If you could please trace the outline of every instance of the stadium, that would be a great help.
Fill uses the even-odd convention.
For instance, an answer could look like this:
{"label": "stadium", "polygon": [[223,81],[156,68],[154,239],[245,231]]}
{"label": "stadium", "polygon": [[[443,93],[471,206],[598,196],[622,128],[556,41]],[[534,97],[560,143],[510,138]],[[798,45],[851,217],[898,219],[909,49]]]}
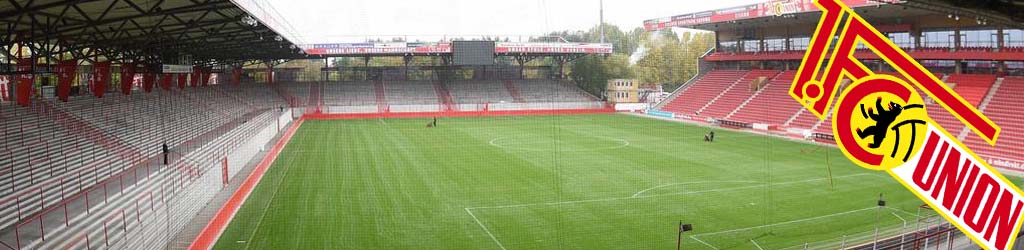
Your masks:
{"label": "stadium", "polygon": [[[384,35],[343,42],[307,41],[270,3],[254,0],[13,0],[0,4],[0,159],[0,249],[795,249],[980,249],[976,242],[885,172],[865,169],[847,159],[839,147],[831,115],[817,117],[789,93],[823,13],[811,0],[772,0],[725,8],[698,7],[696,12],[650,19],[621,29],[601,20],[592,29],[579,31],[543,30],[518,38],[503,35],[414,38]],[[908,1],[841,0],[1002,130],[993,145],[919,88],[926,114],[1014,185],[1024,182],[1024,115],[1013,110],[1024,103],[1024,4],[1017,1]],[[906,78],[863,44],[852,54],[873,73]]]}

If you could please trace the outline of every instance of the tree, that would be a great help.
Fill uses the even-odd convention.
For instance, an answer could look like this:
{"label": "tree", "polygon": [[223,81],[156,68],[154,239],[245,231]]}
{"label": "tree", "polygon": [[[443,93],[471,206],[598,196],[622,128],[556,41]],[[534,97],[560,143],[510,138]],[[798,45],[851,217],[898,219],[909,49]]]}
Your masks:
{"label": "tree", "polygon": [[608,56],[590,56],[579,59],[572,64],[569,76],[580,88],[594,95],[601,96],[606,89],[608,80],[613,79],[628,79],[634,76],[633,71],[629,65],[628,56],[621,54],[613,54]]}

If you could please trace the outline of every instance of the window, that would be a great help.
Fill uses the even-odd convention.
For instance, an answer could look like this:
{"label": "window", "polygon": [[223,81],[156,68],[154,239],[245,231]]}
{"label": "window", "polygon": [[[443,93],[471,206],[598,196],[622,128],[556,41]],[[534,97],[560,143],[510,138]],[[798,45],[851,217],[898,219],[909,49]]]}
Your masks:
{"label": "window", "polygon": [[759,41],[757,40],[744,40],[743,42],[743,46],[744,52],[759,52],[760,50]]}
{"label": "window", "polygon": [[1004,47],[1015,47],[1019,48],[1024,47],[1024,30],[1014,29],[1004,30]]}
{"label": "window", "polygon": [[802,51],[807,49],[810,41],[810,37],[800,37],[796,38],[791,38],[790,41],[790,49],[793,50],[798,51]]}
{"label": "window", "polygon": [[719,48],[717,49],[721,52],[732,53],[734,53],[738,51],[738,42],[736,41],[725,41],[721,43]]}
{"label": "window", "polygon": [[962,30],[961,33],[961,47],[974,48],[995,48],[997,45],[997,31],[993,30]]}
{"label": "window", "polygon": [[917,39],[908,32],[901,32],[897,33],[889,33],[888,38],[899,47],[905,49],[911,49],[915,48],[915,40]]}
{"label": "window", "polygon": [[952,48],[954,44],[953,39],[954,31],[930,31],[928,32],[923,32],[922,35],[923,36],[921,44],[923,48]]}
{"label": "window", "polygon": [[784,51],[785,49],[785,44],[786,40],[784,39],[767,39],[769,40],[765,40],[766,50],[767,51]]}

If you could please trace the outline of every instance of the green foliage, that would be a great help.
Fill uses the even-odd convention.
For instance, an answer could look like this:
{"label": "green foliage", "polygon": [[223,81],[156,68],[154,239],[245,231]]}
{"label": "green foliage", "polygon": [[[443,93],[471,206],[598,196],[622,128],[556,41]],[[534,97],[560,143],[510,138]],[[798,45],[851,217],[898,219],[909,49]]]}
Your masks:
{"label": "green foliage", "polygon": [[[639,28],[624,32],[617,26],[605,24],[605,42],[613,44],[614,54],[605,58],[595,56],[585,57],[572,63],[570,76],[580,86],[591,93],[598,94],[604,91],[605,80],[619,78],[639,78],[644,84],[663,84],[667,89],[672,90],[698,74],[698,58],[715,45],[714,33],[705,32],[686,32],[678,34],[671,30],[652,33]],[[600,25],[585,31],[565,31],[549,33],[549,36],[559,36],[574,42],[601,42]],[[630,57],[637,59],[635,63],[630,63]]]}
{"label": "green foliage", "polygon": [[592,56],[579,59],[571,65],[571,70],[570,77],[579,87],[588,92],[599,96],[605,91],[608,79],[633,78],[634,72],[631,68],[628,61],[628,56],[616,53],[608,56]]}
{"label": "green foliage", "polygon": [[684,83],[698,73],[699,57],[715,45],[713,33],[702,32],[698,33],[685,32],[680,36],[670,30],[651,34],[643,41],[644,49],[644,55],[635,66],[642,83],[659,83],[665,85],[665,89],[672,90]]}

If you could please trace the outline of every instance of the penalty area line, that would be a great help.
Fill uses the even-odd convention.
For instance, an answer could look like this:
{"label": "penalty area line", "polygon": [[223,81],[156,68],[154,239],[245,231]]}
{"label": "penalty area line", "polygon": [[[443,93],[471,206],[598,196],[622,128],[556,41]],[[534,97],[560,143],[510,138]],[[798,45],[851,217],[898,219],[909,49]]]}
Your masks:
{"label": "penalty area line", "polygon": [[496,238],[490,230],[472,213],[471,208],[464,208],[467,213],[471,216],[479,227],[484,230],[487,235],[495,242],[500,249],[505,250],[507,250],[506,249],[500,241],[496,239]]}
{"label": "penalty area line", "polygon": [[764,250],[764,248],[759,245],[754,239],[750,239],[750,243],[751,241],[754,245],[756,247],[760,250]]}
{"label": "penalty area line", "polygon": [[690,182],[674,183],[662,185],[657,186],[642,190],[632,195],[631,198],[635,198],[648,191],[665,187],[682,185],[697,184],[725,183],[744,183],[763,184],[763,182],[749,181],[702,181],[698,182]]}
{"label": "penalty area line", "polygon": [[[714,192],[731,191],[765,187],[764,183],[754,185],[716,189],[671,193],[657,194],[638,196],[615,197],[598,199],[552,202],[550,202],[519,204],[496,206],[491,206],[471,207],[468,209],[500,209],[547,205],[557,205],[613,201],[650,198],[669,196],[686,195],[706,193]],[[786,185],[804,183],[825,180],[829,178],[819,178],[815,179],[775,183],[772,185]],[[849,178],[863,176],[877,176],[877,175],[866,173],[860,173],[862,174],[857,174],[835,177],[833,179]]]}
{"label": "penalty area line", "polygon": [[814,217],[795,220],[782,222],[742,228],[728,230],[708,233],[698,234],[693,235],[696,236],[702,236],[723,234],[736,232],[768,227],[774,226],[791,224],[796,223],[814,220],[832,217],[865,211],[878,208],[874,206],[870,207],[831,214]]}
{"label": "penalty area line", "polygon": [[[757,226],[742,228],[727,230],[723,231],[691,235],[690,238],[698,242],[715,250],[718,250],[718,248],[711,244],[699,239],[698,236],[704,236],[730,233],[755,229],[774,226],[790,224],[826,218],[848,214],[874,209],[877,209],[877,207],[869,207],[865,208],[853,210],[831,214],[814,217],[782,222]],[[752,239],[750,241],[759,249],[763,249],[757,242]]]}
{"label": "penalty area line", "polygon": [[719,250],[719,248],[715,247],[715,246],[708,243],[702,240],[701,240],[695,236],[691,236],[693,235],[689,236],[692,239],[715,250]]}

